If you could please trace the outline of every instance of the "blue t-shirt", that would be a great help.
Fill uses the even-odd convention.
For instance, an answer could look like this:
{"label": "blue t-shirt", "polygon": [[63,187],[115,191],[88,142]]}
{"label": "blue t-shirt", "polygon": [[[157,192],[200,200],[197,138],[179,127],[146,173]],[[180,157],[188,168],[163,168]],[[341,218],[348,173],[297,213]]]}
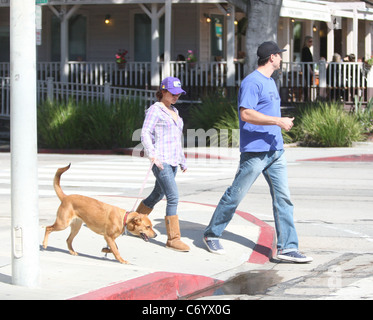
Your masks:
{"label": "blue t-shirt", "polygon": [[[238,110],[241,107],[254,110],[266,115],[278,117],[281,117],[281,112],[280,108],[281,102],[277,87],[273,78],[268,78],[258,71],[256,69],[242,81],[238,96]],[[274,125],[255,125],[242,121],[239,112],[240,132],[240,152],[266,152],[272,150],[279,150],[283,149],[283,140],[280,126]]]}

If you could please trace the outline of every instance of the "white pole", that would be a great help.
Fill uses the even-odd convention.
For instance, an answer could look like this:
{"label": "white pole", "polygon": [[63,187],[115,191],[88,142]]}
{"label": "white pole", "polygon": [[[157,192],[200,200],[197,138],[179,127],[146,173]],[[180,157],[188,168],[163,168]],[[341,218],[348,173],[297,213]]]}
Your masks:
{"label": "white pole", "polygon": [[12,222],[11,226],[12,246],[12,284],[30,287],[39,286],[39,236],[38,201],[37,160],[36,96],[36,83],[35,0],[26,0],[24,1],[10,1],[10,58],[11,112],[10,116],[11,122],[11,200]]}

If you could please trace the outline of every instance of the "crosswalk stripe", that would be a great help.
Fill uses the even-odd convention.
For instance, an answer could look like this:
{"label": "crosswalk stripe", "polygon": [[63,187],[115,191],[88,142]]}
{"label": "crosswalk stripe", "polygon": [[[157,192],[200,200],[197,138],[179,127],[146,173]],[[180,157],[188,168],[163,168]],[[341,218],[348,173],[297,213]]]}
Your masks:
{"label": "crosswalk stripe", "polygon": [[[61,185],[67,195],[76,193],[89,196],[100,195],[119,195],[128,190],[140,190],[150,165],[149,159],[123,157],[116,159],[111,159],[79,161],[72,163],[69,171],[65,172],[61,178]],[[187,173],[183,174],[179,171],[176,177],[176,182],[186,182],[195,181],[199,179],[206,179],[210,176],[225,173],[232,172],[232,165],[224,165],[224,161],[213,161],[208,163],[203,160],[195,160],[188,164],[188,169]],[[55,173],[58,168],[64,167],[68,164],[62,164],[58,166],[48,164],[38,167],[38,174],[39,196],[55,196],[55,192],[53,188],[53,180]],[[11,191],[11,170],[0,170],[0,195],[10,195]],[[155,178],[151,172],[144,188],[152,188],[155,182]]]}

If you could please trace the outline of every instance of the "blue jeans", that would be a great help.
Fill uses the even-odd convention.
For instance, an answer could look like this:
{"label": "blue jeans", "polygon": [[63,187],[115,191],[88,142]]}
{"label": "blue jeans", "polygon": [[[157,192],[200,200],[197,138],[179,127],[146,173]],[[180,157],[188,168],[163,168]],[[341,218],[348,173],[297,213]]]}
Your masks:
{"label": "blue jeans", "polygon": [[204,236],[209,239],[219,238],[234,215],[236,209],[253,184],[262,172],[269,186],[272,198],[273,212],[277,237],[277,248],[279,253],[284,253],[298,250],[298,239],[293,218],[293,205],[290,199],[290,194],[288,186],[287,169],[286,159],[283,154],[284,150],[278,151],[274,151],[255,153],[241,153],[240,164],[234,180],[231,186],[226,190],[219,203],[215,211],[207,228],[205,229]]}
{"label": "blue jeans", "polygon": [[166,196],[167,201],[166,212],[166,216],[177,215],[178,197],[178,189],[176,183],[175,178],[177,171],[177,166],[172,166],[166,163],[163,163],[164,170],[159,169],[156,165],[153,165],[152,170],[156,179],[155,187],[151,193],[143,202],[146,206],[153,209],[156,204]]}

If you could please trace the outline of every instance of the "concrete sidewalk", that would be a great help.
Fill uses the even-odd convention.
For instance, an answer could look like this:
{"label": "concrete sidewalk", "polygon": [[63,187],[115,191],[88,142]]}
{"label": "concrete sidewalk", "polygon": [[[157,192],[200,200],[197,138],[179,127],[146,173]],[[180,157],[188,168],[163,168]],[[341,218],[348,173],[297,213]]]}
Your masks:
{"label": "concrete sidewalk", "polygon": [[[130,262],[129,266],[118,263],[112,254],[105,255],[100,250],[107,245],[103,238],[84,226],[74,240],[73,246],[80,256],[73,256],[69,254],[66,243],[71,228],[50,234],[48,247],[45,251],[41,246],[40,257],[41,283],[39,288],[27,288],[11,285],[11,260],[4,261],[5,252],[0,252],[2,258],[0,280],[0,299],[154,299],[176,299],[215,285],[231,277],[231,270],[247,262],[254,263],[265,263],[272,254],[274,239],[273,228],[247,213],[238,211],[227,228],[222,242],[227,252],[226,256],[208,253],[202,240],[203,231],[213,213],[214,207],[197,203],[181,202],[179,206],[180,227],[183,241],[191,247],[191,251],[187,253],[178,252],[165,248],[167,237],[164,222],[164,214],[166,202],[162,201],[151,215],[154,227],[158,235],[148,243],[139,238],[128,235],[119,236],[116,242],[123,258]],[[134,198],[112,197],[94,197],[114,205],[131,208],[135,202]],[[40,210],[55,211],[59,204],[59,199],[43,198],[39,202]],[[2,244],[1,248],[9,250],[11,246],[9,234],[9,226],[2,226],[0,234]],[[42,243],[46,224],[40,227],[40,243]]]}

